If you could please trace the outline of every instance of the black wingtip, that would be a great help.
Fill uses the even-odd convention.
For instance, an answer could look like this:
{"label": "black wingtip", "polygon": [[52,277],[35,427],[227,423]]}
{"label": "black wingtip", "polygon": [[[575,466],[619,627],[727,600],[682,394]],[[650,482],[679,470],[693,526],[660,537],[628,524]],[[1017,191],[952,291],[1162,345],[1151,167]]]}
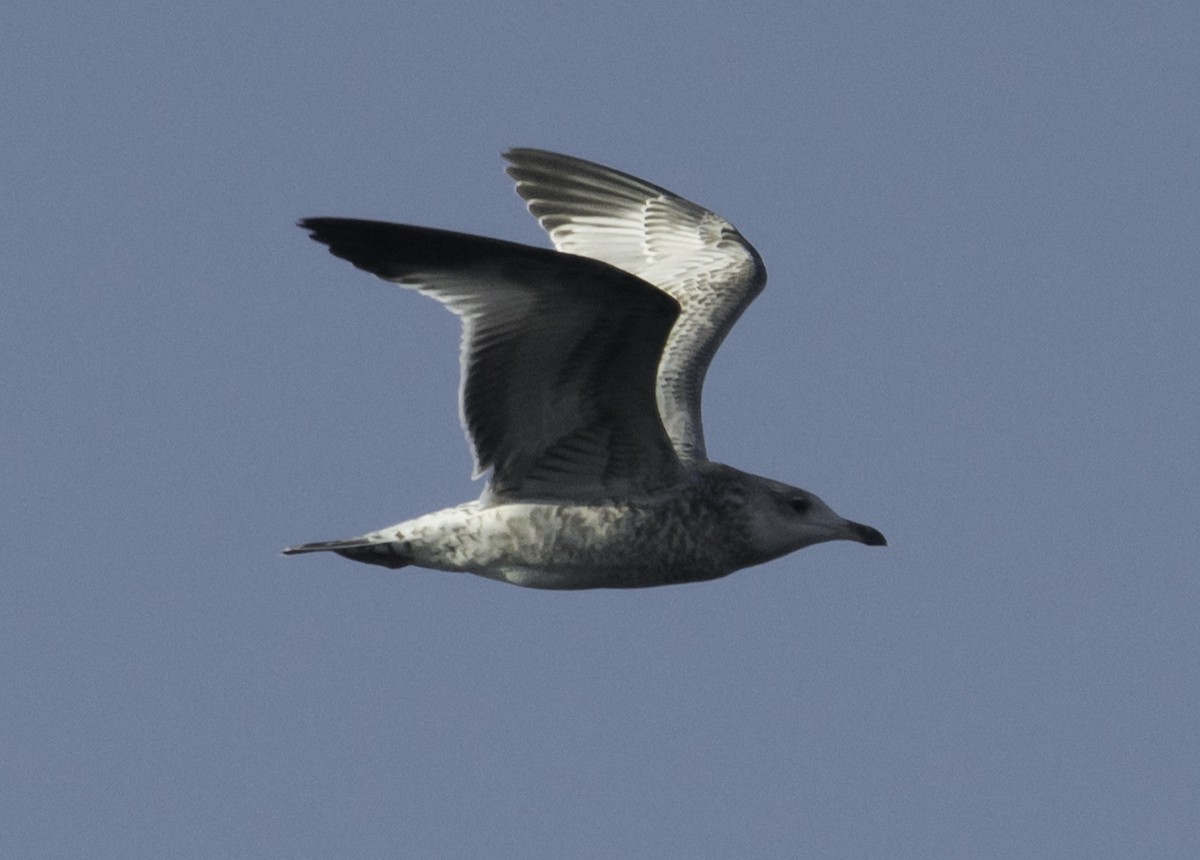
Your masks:
{"label": "black wingtip", "polygon": [[343,226],[354,223],[357,219],[350,219],[322,216],[317,217],[305,217],[298,220],[295,225],[309,233],[310,237],[315,240],[325,242],[321,237],[335,231],[339,224]]}
{"label": "black wingtip", "polygon": [[327,217],[303,217],[296,222],[296,226],[307,232],[310,238],[329,247],[331,241],[329,234],[333,221],[341,220]]}

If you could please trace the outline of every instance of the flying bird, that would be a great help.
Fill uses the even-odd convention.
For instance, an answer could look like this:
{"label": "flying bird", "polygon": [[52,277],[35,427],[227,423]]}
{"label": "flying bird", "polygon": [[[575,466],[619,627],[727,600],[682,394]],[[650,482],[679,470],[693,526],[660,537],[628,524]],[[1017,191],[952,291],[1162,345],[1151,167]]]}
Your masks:
{"label": "flying bird", "polygon": [[640,587],[711,580],[821,542],[844,539],[874,546],[887,543],[878,529],[847,520],[806,490],[707,460],[701,418],[701,389],[710,360],[731,327],[766,282],[761,256],[727,220],[664,189],[600,164],[537,149],[517,148],[504,154],[518,193],[550,237],[556,250],[424,227],[346,218],[306,218],[298,224],[333,254],[374,275],[437,299],[462,319],[460,414],[474,458],[476,478],[491,471],[480,499],[345,540],[308,543],[283,550],[287,554],[331,551],[352,560],[396,568],[410,566],[473,574],[526,587],[557,589]]}

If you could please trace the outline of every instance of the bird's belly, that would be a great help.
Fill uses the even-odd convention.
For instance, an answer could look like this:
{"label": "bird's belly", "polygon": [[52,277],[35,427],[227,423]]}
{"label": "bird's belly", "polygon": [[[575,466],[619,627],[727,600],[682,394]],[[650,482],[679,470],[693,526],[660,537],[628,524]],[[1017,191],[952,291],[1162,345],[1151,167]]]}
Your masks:
{"label": "bird's belly", "polygon": [[415,564],[436,569],[468,572],[526,587],[549,589],[630,588],[711,579],[728,573],[707,543],[712,533],[695,530],[695,523],[675,522],[674,513],[649,506],[607,505],[574,505],[517,503],[487,507],[474,503],[425,516],[396,527],[397,537],[405,542]]}

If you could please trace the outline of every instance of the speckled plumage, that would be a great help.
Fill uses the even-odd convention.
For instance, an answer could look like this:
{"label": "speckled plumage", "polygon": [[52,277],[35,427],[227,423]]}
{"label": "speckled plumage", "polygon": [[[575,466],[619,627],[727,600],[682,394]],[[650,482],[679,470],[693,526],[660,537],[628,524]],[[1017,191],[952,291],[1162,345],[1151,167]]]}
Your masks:
{"label": "speckled plumage", "polygon": [[876,545],[886,543],[879,531],[841,518],[812,493],[706,460],[699,399],[707,366],[727,331],[766,282],[761,258],[729,222],[670,192],[601,165],[538,150],[516,149],[506,154],[518,191],[557,246],[555,251],[433,229],[351,219],[313,218],[300,223],[336,255],[365,270],[438,299],[463,319],[461,411],[478,474],[492,470],[481,499],[348,540],[304,544],[284,551],[290,554],[331,550],[354,560],[396,568],[410,565],[475,574],[523,586],[562,589],[649,586],[712,579],[818,542],[841,539]]}

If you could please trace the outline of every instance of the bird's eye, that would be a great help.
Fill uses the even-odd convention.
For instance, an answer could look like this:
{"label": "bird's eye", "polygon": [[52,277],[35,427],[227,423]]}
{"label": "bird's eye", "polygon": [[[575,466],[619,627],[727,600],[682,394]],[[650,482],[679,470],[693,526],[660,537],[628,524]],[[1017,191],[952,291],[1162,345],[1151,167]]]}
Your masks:
{"label": "bird's eye", "polygon": [[801,497],[795,497],[790,500],[790,506],[796,513],[803,514],[808,512],[812,506],[811,500]]}

